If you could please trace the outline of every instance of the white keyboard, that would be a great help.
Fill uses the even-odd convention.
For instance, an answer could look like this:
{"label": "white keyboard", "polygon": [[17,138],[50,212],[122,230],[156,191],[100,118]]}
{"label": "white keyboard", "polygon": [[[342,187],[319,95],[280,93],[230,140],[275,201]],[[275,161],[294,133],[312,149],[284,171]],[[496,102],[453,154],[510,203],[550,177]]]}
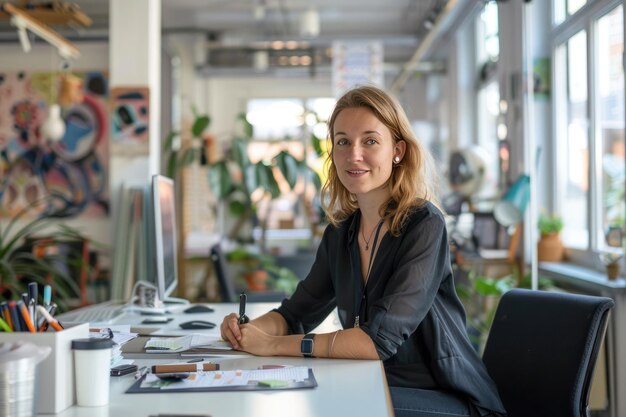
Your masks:
{"label": "white keyboard", "polygon": [[81,323],[88,322],[91,324],[112,324],[114,323],[125,314],[124,305],[115,303],[104,303],[82,308],[62,314],[57,317],[61,323],[66,322],[77,322]]}

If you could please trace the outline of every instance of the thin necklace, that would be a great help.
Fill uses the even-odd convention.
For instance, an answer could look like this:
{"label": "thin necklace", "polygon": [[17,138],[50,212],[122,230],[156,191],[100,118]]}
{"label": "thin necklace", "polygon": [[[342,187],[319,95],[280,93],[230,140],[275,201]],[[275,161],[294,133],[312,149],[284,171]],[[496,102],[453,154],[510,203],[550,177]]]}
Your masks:
{"label": "thin necklace", "polygon": [[369,250],[369,246],[370,242],[371,241],[375,231],[380,226],[383,221],[383,219],[380,219],[376,226],[373,228],[371,233],[370,234],[369,239],[366,239],[364,234],[364,230],[361,230],[362,237],[365,244],[365,250]]}

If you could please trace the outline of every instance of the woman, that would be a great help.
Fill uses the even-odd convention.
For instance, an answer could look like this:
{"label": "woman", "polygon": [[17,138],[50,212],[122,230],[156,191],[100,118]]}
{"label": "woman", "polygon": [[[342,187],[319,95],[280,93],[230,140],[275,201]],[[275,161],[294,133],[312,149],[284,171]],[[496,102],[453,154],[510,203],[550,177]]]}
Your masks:
{"label": "woman", "polygon": [[[468,339],[465,327],[465,313],[454,288],[444,218],[433,202],[432,178],[433,174],[429,155],[412,132],[407,117],[398,103],[381,89],[367,86],[353,89],[340,98],[329,120],[331,147],[329,160],[329,176],[323,190],[326,211],[330,224],[325,231],[310,273],[299,285],[291,298],[284,301],[280,307],[246,324],[239,325],[235,313],[225,317],[220,327],[222,336],[236,348],[256,355],[307,356],[334,358],[377,359],[383,360],[396,416],[503,416],[505,412],[494,385]],[[327,334],[308,335],[336,306],[343,330]]]}

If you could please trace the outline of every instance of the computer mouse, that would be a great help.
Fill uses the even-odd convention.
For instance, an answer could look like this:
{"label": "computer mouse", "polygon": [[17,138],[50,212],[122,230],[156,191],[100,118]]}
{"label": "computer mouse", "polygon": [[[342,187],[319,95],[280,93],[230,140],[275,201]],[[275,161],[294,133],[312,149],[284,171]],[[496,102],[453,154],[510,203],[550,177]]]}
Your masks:
{"label": "computer mouse", "polygon": [[192,306],[188,308],[183,311],[185,313],[201,313],[214,312],[214,309],[210,307],[205,305],[198,304]]}
{"label": "computer mouse", "polygon": [[215,328],[216,324],[208,321],[198,320],[193,320],[185,322],[179,324],[179,326],[183,329],[210,329]]}

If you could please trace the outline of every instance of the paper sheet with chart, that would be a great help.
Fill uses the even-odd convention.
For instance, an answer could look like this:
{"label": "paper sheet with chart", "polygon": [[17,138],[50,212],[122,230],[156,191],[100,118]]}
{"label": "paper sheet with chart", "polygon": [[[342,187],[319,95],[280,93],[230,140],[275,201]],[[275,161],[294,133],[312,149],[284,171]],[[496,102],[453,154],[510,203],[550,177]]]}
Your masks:
{"label": "paper sheet with chart", "polygon": [[242,370],[212,371],[191,373],[189,377],[183,380],[175,381],[162,380],[153,374],[148,374],[141,384],[141,388],[160,388],[161,390],[176,389],[193,389],[202,388],[233,387],[253,385],[257,385],[262,382],[269,381],[304,382],[309,376],[309,368],[305,367],[286,367],[274,369]]}

